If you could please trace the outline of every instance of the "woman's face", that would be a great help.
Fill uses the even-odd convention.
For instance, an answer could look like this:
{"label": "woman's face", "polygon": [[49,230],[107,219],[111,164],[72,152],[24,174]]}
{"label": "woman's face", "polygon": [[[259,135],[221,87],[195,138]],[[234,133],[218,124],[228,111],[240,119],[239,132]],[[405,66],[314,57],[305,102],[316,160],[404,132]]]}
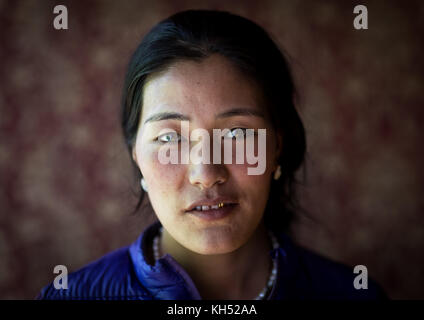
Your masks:
{"label": "woman's face", "polygon": [[[153,208],[166,231],[182,246],[192,251],[202,254],[219,254],[234,251],[247,242],[261,222],[268,197],[272,173],[276,169],[278,152],[281,148],[281,137],[276,135],[269,120],[265,103],[261,90],[255,83],[236,69],[229,60],[219,55],[213,55],[199,62],[191,61],[178,61],[165,71],[148,77],[143,93],[143,105],[139,129],[133,152],[133,157],[139,167],[148,187],[148,195]],[[247,168],[258,166],[247,163],[245,158],[244,164],[236,164],[235,153],[236,141],[231,141],[233,152],[233,160],[231,164],[212,164],[213,151],[212,130],[228,128],[266,129],[266,169],[262,175],[248,175]],[[207,130],[211,136],[210,146],[211,164],[197,163],[190,161],[186,164],[162,164],[159,158],[159,149],[167,144],[169,148],[182,148],[177,135],[162,135],[167,128],[174,130],[181,136],[181,123],[188,120],[190,133],[195,129],[202,128]],[[232,203],[221,210],[223,214],[211,215],[196,211],[187,211],[195,202],[218,199],[225,199],[224,203]],[[255,142],[255,156],[258,149],[258,137],[251,138]],[[190,150],[199,142],[191,141],[189,145]],[[157,115],[164,113],[171,113],[165,117]],[[231,132],[240,134],[240,130]],[[182,136],[183,140],[190,137]]]}

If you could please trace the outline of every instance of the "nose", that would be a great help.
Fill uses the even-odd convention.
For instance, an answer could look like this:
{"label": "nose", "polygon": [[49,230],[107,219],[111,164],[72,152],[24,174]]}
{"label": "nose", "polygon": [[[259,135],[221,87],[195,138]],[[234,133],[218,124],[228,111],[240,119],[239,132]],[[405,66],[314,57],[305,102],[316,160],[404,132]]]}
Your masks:
{"label": "nose", "polygon": [[222,184],[227,181],[228,177],[228,172],[224,164],[216,164],[210,163],[212,164],[190,164],[189,179],[191,184],[198,187],[202,190],[210,188],[216,185]]}

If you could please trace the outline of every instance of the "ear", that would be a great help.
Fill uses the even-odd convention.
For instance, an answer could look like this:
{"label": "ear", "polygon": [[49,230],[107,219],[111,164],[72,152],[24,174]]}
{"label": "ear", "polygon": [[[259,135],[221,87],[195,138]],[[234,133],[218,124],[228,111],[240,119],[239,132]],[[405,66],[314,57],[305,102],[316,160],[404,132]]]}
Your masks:
{"label": "ear", "polygon": [[135,151],[135,147],[133,147],[132,150],[132,158],[137,165],[138,165],[137,156]]}

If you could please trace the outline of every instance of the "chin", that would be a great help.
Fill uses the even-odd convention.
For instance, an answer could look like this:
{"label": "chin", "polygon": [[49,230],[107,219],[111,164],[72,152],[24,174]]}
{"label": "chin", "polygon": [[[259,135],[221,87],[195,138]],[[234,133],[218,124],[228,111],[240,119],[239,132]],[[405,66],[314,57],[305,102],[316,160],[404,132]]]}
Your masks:
{"label": "chin", "polygon": [[197,249],[196,247],[196,250],[192,250],[195,252],[202,255],[214,255],[225,254],[230,252],[234,250],[229,250],[225,248],[201,248]]}
{"label": "chin", "polygon": [[205,239],[202,244],[199,245],[194,248],[191,250],[199,254],[206,255],[214,255],[225,254],[230,253],[236,250],[241,246],[239,245],[238,245],[232,241],[226,241],[222,239],[223,238],[219,239],[213,238],[215,239]]}

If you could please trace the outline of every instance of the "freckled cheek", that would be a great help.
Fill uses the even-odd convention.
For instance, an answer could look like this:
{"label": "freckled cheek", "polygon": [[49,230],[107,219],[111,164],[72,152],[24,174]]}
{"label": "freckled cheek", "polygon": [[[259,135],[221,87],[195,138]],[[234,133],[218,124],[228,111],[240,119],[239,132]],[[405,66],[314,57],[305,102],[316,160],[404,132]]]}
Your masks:
{"label": "freckled cheek", "polygon": [[182,186],[185,175],[185,171],[186,169],[184,165],[172,164],[164,164],[160,163],[158,156],[158,152],[154,150],[143,152],[142,158],[141,169],[144,175],[149,188],[149,192],[156,193],[161,193],[162,196],[166,194],[167,196],[171,196],[171,190],[178,190]]}
{"label": "freckled cheek", "polygon": [[[239,149],[236,142],[233,144],[232,157],[232,165],[234,172],[242,178],[245,174],[247,179],[251,179],[252,182],[256,181],[267,180],[271,174],[274,169],[275,153],[273,146],[274,141],[271,138],[264,141],[259,142],[258,139],[252,140],[247,139],[246,144],[250,142],[253,146],[253,155],[255,160],[253,164],[249,164],[248,152],[252,158],[252,153],[248,151],[246,146],[240,145]],[[260,166],[262,167],[264,164],[265,170],[263,174],[257,175],[247,175],[247,168],[254,168]],[[243,164],[236,164],[237,156],[242,160]],[[262,147],[259,147],[259,143],[263,144]],[[237,166],[233,167],[234,163]]]}
{"label": "freckled cheek", "polygon": [[[230,175],[234,181],[234,184],[238,186],[240,192],[246,201],[245,205],[250,208],[255,212],[263,207],[268,199],[270,182],[274,164],[275,153],[274,151],[272,141],[266,141],[266,149],[260,161],[266,163],[265,171],[261,174],[255,175],[248,175],[248,168],[257,167],[259,163],[248,164],[246,160],[243,164],[235,164],[236,159],[233,152],[233,164],[226,164],[227,169],[230,173]],[[258,156],[259,147],[256,140],[255,147],[254,150],[256,156]]]}
{"label": "freckled cheek", "polygon": [[258,164],[248,164],[247,162],[243,164],[226,164],[227,169],[231,173],[231,177],[240,183],[262,184],[269,179],[270,174],[268,168],[269,164],[267,163],[266,171],[262,174],[256,175],[251,174],[250,176],[248,173],[248,168],[254,168],[258,166]]}
{"label": "freckled cheek", "polygon": [[247,164],[236,164],[226,165],[227,169],[230,173],[232,184],[235,184],[239,190],[240,194],[250,203],[250,206],[256,206],[263,198],[267,198],[271,178],[270,173],[268,169],[262,174],[258,175],[248,175],[248,168],[257,165],[251,165]]}

